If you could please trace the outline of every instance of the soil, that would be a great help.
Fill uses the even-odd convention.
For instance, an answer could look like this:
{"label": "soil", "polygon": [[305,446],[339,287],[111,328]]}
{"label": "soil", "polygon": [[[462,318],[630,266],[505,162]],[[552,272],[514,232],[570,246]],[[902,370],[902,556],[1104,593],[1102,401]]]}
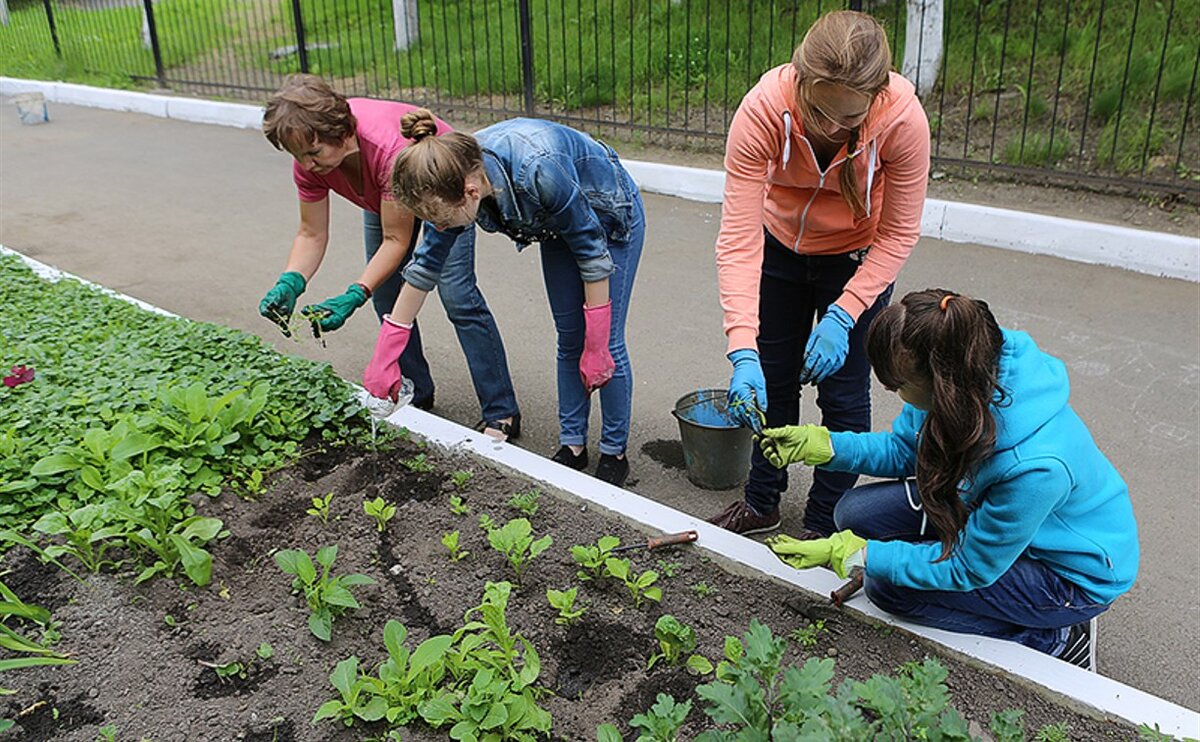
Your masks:
{"label": "soil", "polygon": [[[4,685],[18,690],[0,704],[0,714],[19,723],[6,739],[93,742],[103,724],[115,724],[119,739],[268,741],[355,740],[385,732],[380,725],[310,724],[318,705],[337,695],[327,678],[337,662],[353,654],[371,669],[385,657],[381,629],[391,617],[408,627],[410,649],[429,636],[457,629],[466,610],[480,603],[485,582],[509,578],[503,557],[489,547],[477,517],[487,512],[498,522],[521,516],[507,501],[535,484],[488,468],[476,460],[425,451],[417,441],[399,441],[379,451],[343,448],[319,452],[274,475],[256,499],[246,500],[227,492],[216,498],[197,496],[200,512],[222,518],[231,535],[213,545],[213,582],[205,589],[165,579],[134,586],[133,571],[92,575],[82,584],[20,550],[8,554],[6,582],[22,599],[53,609],[63,637],[57,648],[79,661],[76,665],[5,673]],[[585,582],[579,592],[589,608],[581,623],[566,629],[555,624],[544,592],[579,584],[568,548],[612,533],[628,544],[646,538],[628,524],[561,493],[546,492],[532,518],[535,535],[552,534],[554,545],[534,562],[508,604],[508,624],[531,641],[543,661],[540,684],[550,691],[540,702],[553,715],[555,739],[594,740],[596,725],[613,721],[628,735],[628,719],[650,707],[659,692],[689,699],[701,679],[661,663],[648,673],[647,660],[657,649],[652,627],[668,611],[696,630],[702,653],[716,661],[726,635],[741,636],[756,617],[780,636],[820,618],[827,622],[812,650],[790,643],[788,663],[800,664],[811,654],[836,659],[837,681],[893,672],[903,663],[935,655],[948,670],[953,703],[980,734],[995,711],[1024,708],[1028,730],[1066,721],[1072,739],[1134,739],[1137,732],[1123,724],[1094,717],[1007,678],[941,654],[917,637],[827,607],[825,600],[773,581],[734,574],[696,548],[628,552],[636,569],[662,572],[663,602],[636,609],[622,586]],[[339,545],[334,574],[357,572],[374,577],[375,584],[355,589],[363,608],[334,620],[332,641],[325,644],[309,633],[306,608],[270,555],[280,548],[302,548],[311,554],[328,543]],[[378,495],[394,502],[399,512],[382,533],[362,510],[363,500]],[[471,514],[457,517],[447,507],[455,469],[475,474],[462,493]],[[439,539],[457,529],[469,558],[452,563]],[[693,739],[708,723],[696,698],[680,739]],[[311,498],[334,492],[328,524],[306,513]],[[245,678],[219,679],[209,664],[250,662]],[[419,727],[404,731],[404,740],[440,740],[446,732]],[[423,452],[437,469],[416,473],[404,464]],[[268,660],[256,658],[255,649],[267,641],[275,652]]]}

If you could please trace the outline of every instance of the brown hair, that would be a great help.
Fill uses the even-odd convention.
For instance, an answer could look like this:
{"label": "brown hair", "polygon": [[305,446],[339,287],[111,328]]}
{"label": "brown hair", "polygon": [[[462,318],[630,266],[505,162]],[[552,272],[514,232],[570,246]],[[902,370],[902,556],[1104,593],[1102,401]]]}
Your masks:
{"label": "brown hair", "polygon": [[[871,15],[854,11],[833,11],[819,18],[808,30],[793,55],[792,63],[797,72],[797,100],[802,112],[809,110],[806,102],[814,84],[823,83],[844,87],[869,97],[872,101],[887,88],[892,67],[890,49],[884,29]],[[856,217],[865,213],[864,199],[859,193],[856,174],[852,159],[848,159],[842,166],[839,180],[843,197]],[[851,131],[850,138],[846,145],[848,154],[852,156],[859,143],[861,125]]]}
{"label": "brown hair", "polygon": [[334,90],[321,78],[307,74],[293,74],[286,79],[281,88],[268,99],[265,109],[262,126],[263,133],[273,146],[281,150],[307,147],[315,140],[330,144],[339,144],[355,132],[357,123],[346,98]]}
{"label": "brown hair", "polygon": [[417,211],[423,203],[431,197],[440,199],[448,204],[457,204],[463,201],[466,177],[482,168],[482,151],[477,140],[470,134],[454,131],[437,136],[437,120],[429,110],[421,108],[404,115],[401,121],[401,134],[414,142],[401,151],[394,162],[391,183],[394,198],[410,210]]}
{"label": "brown hair", "polygon": [[908,381],[918,380],[929,383],[933,403],[922,427],[917,450],[916,478],[925,512],[938,533],[943,550],[938,562],[952,555],[969,514],[958,492],[958,482],[973,477],[981,463],[993,453],[997,426],[990,407],[994,402],[1001,405],[1008,396],[998,383],[999,358],[1003,342],[1002,333],[987,303],[938,288],[907,294],[900,303],[882,309],[868,329],[867,348],[870,362],[880,382],[895,390]]}

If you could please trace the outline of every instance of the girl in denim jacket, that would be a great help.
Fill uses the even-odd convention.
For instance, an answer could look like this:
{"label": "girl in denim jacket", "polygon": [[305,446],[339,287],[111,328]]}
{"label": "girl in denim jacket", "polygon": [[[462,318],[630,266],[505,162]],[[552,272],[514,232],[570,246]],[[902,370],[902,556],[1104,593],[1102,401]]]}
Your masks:
{"label": "girl in denim jacket", "polygon": [[414,140],[395,160],[392,179],[393,196],[429,225],[404,274],[406,282],[390,315],[385,318],[372,359],[364,373],[364,385],[375,397],[393,396],[400,376],[395,362],[408,343],[410,328],[428,292],[434,288],[448,254],[459,241],[474,240],[475,226],[510,236],[520,250],[534,242],[539,242],[544,279],[557,333],[557,382],[561,446],[552,459],[580,471],[588,465],[586,442],[591,392],[599,390],[603,417],[596,477],[620,487],[628,476],[627,446],[632,392],[632,375],[624,337],[625,318],[644,238],[644,212],[639,191],[611,148],[569,127],[541,120],[515,119],[483,129],[473,136],[458,131],[438,135],[437,120],[424,109],[405,115],[401,125],[403,135]]}

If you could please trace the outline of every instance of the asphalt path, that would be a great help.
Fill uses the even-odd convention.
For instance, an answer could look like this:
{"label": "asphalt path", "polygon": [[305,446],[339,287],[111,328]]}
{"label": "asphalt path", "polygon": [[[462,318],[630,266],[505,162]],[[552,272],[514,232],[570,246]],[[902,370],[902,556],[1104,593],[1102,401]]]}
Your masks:
{"label": "asphalt path", "polygon": [[[287,156],[274,150],[258,132],[53,104],[50,124],[22,127],[10,101],[0,106],[0,243],[57,267],[193,319],[214,322],[256,334],[284,352],[328,362],[346,379],[357,380],[370,355],[378,325],[366,308],[321,346],[309,339],[288,341],[256,313],[259,300],[283,268],[299,212]],[[920,241],[898,281],[897,294],[930,287],[948,288],[987,300],[1004,326],[1029,331],[1042,347],[1067,362],[1072,378],[1072,404],[1130,485],[1141,536],[1141,571],[1135,587],[1100,618],[1099,664],[1102,674],[1200,710],[1200,480],[1200,287],[1191,283],[973,245]],[[630,489],[695,515],[710,516],[741,493],[701,491],[685,479],[673,406],[678,397],[698,388],[725,386],[729,376],[717,297],[713,251],[720,207],[647,194],[648,231],[626,332],[635,375]],[[549,456],[556,448],[553,326],[542,286],[537,248],[518,253],[504,237],[480,234],[477,260],[479,279],[504,336],[524,420],[522,446]],[[420,319],[437,385],[435,413],[470,426],[479,416],[463,357],[438,301],[432,297]],[[352,206],[334,199],[330,251],[303,300],[318,300],[341,292],[362,270],[361,216]],[[798,467],[784,502],[784,529],[797,529],[810,477]],[[898,398],[875,386],[874,425],[885,429],[899,409]],[[811,423],[819,418],[808,394],[801,417]]]}

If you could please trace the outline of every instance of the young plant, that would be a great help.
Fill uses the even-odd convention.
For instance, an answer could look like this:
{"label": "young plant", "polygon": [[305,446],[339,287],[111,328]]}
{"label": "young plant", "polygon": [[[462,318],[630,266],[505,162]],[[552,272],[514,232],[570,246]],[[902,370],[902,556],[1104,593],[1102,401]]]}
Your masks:
{"label": "young plant", "polygon": [[418,473],[426,473],[434,471],[435,465],[428,461],[426,454],[421,453],[400,462],[404,467],[413,472]]}
{"label": "young plant", "polygon": [[315,496],[311,498],[312,506],[306,510],[306,514],[316,517],[324,524],[328,524],[329,519],[331,512],[331,502],[335,494],[332,491],[323,497],[317,497]]}
{"label": "young plant", "polygon": [[575,609],[575,601],[577,597],[578,588],[573,587],[568,590],[562,591],[548,589],[546,594],[548,601],[552,607],[558,610],[558,615],[555,619],[556,625],[569,626],[577,622],[587,610],[583,603]]}
{"label": "young plant", "polygon": [[600,537],[594,546],[573,545],[570,550],[573,560],[582,568],[577,572],[577,576],[581,581],[599,580],[606,576],[605,564],[613,549],[620,545],[620,540],[616,537],[610,535]]}
{"label": "young plant", "polygon": [[663,693],[659,693],[654,704],[649,711],[634,716],[630,721],[630,727],[642,730],[637,738],[638,742],[676,742],[679,731],[691,710],[692,702],[688,700],[681,704],[676,702],[673,696]]}
{"label": "young plant", "polygon": [[661,651],[652,656],[648,663],[647,670],[651,670],[659,660],[664,660],[669,665],[674,666],[685,660],[688,671],[697,675],[703,675],[714,671],[710,661],[702,655],[694,653],[697,646],[696,636],[694,630],[671,615],[665,613],[656,621],[655,636],[659,643]]}
{"label": "young plant", "polygon": [[373,500],[364,502],[363,507],[365,513],[375,519],[379,533],[385,530],[387,522],[391,520],[396,514],[396,507],[388,503],[381,497],[377,497]]}
{"label": "young plant", "polygon": [[387,710],[387,701],[382,697],[366,692],[367,686],[359,681],[358,657],[352,656],[339,662],[329,677],[331,682],[338,691],[341,698],[328,701],[320,705],[311,723],[330,718],[337,718],[347,727],[352,726],[356,718],[366,722],[379,721],[385,717]]}
{"label": "young plant", "polygon": [[443,535],[440,542],[448,549],[451,561],[457,562],[469,556],[470,552],[460,548],[459,543],[460,534],[457,530]]}
{"label": "young plant", "polygon": [[825,629],[825,623],[824,619],[818,619],[804,627],[798,627],[788,634],[788,638],[792,641],[809,650],[818,643],[818,637]]}
{"label": "young plant", "polygon": [[[71,556],[80,562],[88,572],[97,573],[102,567],[118,567],[123,562],[106,559],[106,554],[110,548],[123,545],[128,534],[126,529],[115,513],[115,503],[108,501],[80,506],[69,512],[50,512],[38,519],[33,526],[34,531],[49,537],[61,537],[63,541],[47,545],[44,550],[45,555],[52,557]],[[6,531],[6,540],[22,543],[12,532]]]}
{"label": "young plant", "polygon": [[498,527],[492,517],[486,513],[479,516],[478,521],[481,529],[490,534],[494,530]]}
{"label": "young plant", "polygon": [[531,561],[545,551],[552,543],[552,537],[548,535],[534,541],[532,535],[532,528],[530,522],[524,518],[509,520],[503,527],[491,529],[488,533],[488,539],[491,546],[505,556],[514,573],[517,585],[521,585],[523,576]]}
{"label": "young plant", "polygon": [[670,562],[660,559],[656,562],[660,573],[663,577],[670,579],[676,577],[676,576],[682,568],[682,564],[679,562]]}
{"label": "young plant", "polygon": [[457,470],[451,473],[451,481],[457,492],[462,492],[466,490],[473,477],[473,472],[464,470]]}
{"label": "young plant", "polygon": [[470,512],[470,508],[460,496],[456,495],[451,495],[449,499],[451,513],[457,516],[467,516]]}
{"label": "young plant", "polygon": [[529,490],[515,493],[510,499],[508,505],[530,517],[534,516],[540,508],[539,501],[541,493],[537,488]]}
{"label": "young plant", "polygon": [[330,641],[332,621],[347,610],[361,607],[350,591],[351,587],[375,583],[369,576],[354,573],[331,578],[330,571],[336,558],[337,545],[321,547],[316,554],[316,559],[322,570],[319,576],[309,556],[304,550],[285,550],[275,553],[275,561],[284,573],[295,576],[292,586],[293,590],[303,592],[310,613],[308,624],[311,632],[322,641]]}
{"label": "young plant", "polygon": [[708,585],[702,581],[690,586],[691,591],[699,598],[704,599],[709,597],[717,593],[717,589]]}
{"label": "young plant", "polygon": [[[9,626],[8,621],[13,618],[35,623],[43,627],[51,626],[53,622],[50,612],[41,607],[24,603],[4,583],[0,581],[0,646],[16,656],[9,656],[0,662],[0,671],[20,669],[42,666],[76,664],[75,660],[70,659],[25,636]],[[10,695],[13,691],[0,687],[0,695]]]}
{"label": "young plant", "polygon": [[1059,723],[1049,724],[1038,730],[1034,737],[1034,742],[1069,742],[1070,737],[1070,733],[1069,725],[1065,722],[1057,722]]}
{"label": "young plant", "polygon": [[117,726],[113,724],[109,724],[99,728],[97,736],[93,742],[117,742]]}
{"label": "young plant", "polygon": [[662,595],[661,588],[654,585],[658,578],[658,573],[652,570],[648,570],[640,574],[632,571],[630,560],[610,557],[605,560],[605,571],[607,575],[621,581],[629,591],[636,607],[640,608],[647,599],[660,603]]}

